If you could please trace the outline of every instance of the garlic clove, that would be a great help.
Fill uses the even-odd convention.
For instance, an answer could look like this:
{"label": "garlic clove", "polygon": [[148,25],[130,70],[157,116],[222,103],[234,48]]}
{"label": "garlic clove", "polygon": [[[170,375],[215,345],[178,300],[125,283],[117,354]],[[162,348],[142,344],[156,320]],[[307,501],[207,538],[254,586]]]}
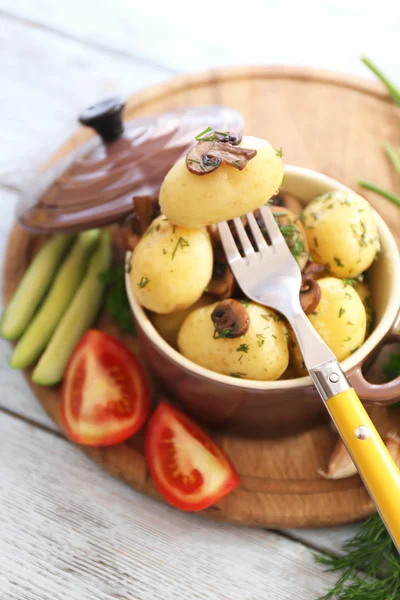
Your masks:
{"label": "garlic clove", "polygon": [[321,469],[317,469],[319,474],[326,479],[333,479],[333,480],[346,478],[357,474],[357,470],[340,436],[330,456],[327,472]]}

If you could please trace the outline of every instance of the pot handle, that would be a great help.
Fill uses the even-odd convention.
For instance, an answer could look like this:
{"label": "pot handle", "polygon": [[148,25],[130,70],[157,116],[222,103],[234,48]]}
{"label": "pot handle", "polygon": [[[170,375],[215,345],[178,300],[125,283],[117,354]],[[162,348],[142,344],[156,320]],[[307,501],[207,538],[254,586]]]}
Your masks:
{"label": "pot handle", "polygon": [[[376,384],[368,382],[365,378],[362,372],[362,368],[364,364],[369,357],[366,357],[363,361],[354,367],[351,371],[347,373],[347,377],[360,398],[367,403],[371,403],[379,405],[390,405],[400,400],[400,375],[391,381],[381,384]],[[379,349],[389,344],[396,343],[400,345],[400,332],[399,328],[400,322],[400,312],[390,332],[385,337],[379,347]]]}

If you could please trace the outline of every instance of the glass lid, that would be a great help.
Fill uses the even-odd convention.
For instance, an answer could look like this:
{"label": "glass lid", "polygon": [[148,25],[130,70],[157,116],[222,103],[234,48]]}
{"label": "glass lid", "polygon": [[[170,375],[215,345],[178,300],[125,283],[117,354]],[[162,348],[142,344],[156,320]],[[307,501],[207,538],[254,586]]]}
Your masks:
{"label": "glass lid", "polygon": [[26,189],[17,206],[17,222],[24,228],[37,233],[52,233],[58,231],[76,231],[120,221],[131,211],[133,196],[147,196],[157,198],[162,181],[171,167],[195,142],[195,136],[207,127],[223,131],[229,130],[242,134],[244,123],[241,114],[230,108],[218,105],[196,106],[122,122],[124,103],[118,98],[111,98],[84,110],[79,117],[79,123],[94,129],[98,134],[41,174]]}

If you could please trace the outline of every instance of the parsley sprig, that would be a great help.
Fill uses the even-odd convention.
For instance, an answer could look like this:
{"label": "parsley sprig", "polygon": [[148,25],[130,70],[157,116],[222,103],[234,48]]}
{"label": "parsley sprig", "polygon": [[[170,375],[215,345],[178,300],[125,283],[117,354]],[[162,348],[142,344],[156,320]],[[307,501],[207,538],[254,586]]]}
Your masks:
{"label": "parsley sprig", "polygon": [[133,334],[135,334],[135,328],[132,315],[127,296],[125,286],[125,274],[123,266],[115,266],[101,273],[99,277],[108,287],[106,295],[105,304],[107,312],[123,332]]}

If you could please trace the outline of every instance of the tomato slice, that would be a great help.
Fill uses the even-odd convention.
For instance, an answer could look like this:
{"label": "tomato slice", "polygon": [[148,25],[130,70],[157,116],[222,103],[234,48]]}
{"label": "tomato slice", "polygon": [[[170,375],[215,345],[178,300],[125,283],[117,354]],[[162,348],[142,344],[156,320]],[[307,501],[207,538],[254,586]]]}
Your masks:
{"label": "tomato slice", "polygon": [[171,505],[186,511],[198,511],[213,505],[239,485],[239,477],[232,464],[222,451],[192,420],[166,403],[161,403],[151,417],[146,434],[145,447],[146,460],[155,484],[158,490]]}
{"label": "tomato slice", "polygon": [[143,425],[148,415],[150,394],[143,369],[137,359],[128,348],[113,337],[98,330],[90,330],[82,337],[68,363],[63,381],[61,414],[68,436],[77,443],[94,446],[104,446],[118,444],[135,434]]}

